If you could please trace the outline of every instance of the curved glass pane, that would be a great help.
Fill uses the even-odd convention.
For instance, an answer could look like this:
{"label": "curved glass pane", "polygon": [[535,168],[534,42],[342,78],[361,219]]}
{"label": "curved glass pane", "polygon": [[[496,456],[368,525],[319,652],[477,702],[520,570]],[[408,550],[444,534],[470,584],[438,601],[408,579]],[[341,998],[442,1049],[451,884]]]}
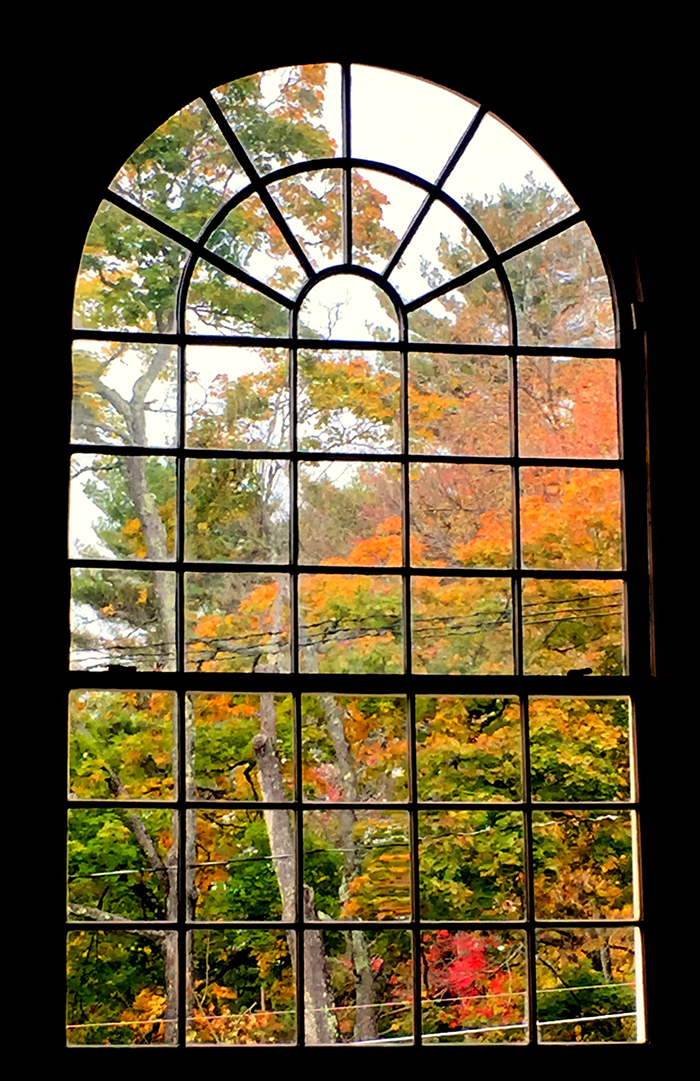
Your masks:
{"label": "curved glass pane", "polygon": [[208,239],[206,247],[242,270],[252,277],[288,296],[295,296],[299,287],[306,279],[301,267],[258,195],[254,194],[235,207]]}
{"label": "curved glass pane", "polygon": [[502,287],[494,270],[490,270],[463,286],[450,291],[427,303],[409,314],[409,336],[411,341],[429,341],[449,343],[497,344],[509,341],[508,310]]}
{"label": "curved glass pane", "polygon": [[213,214],[230,198],[247,183],[247,177],[203,102],[198,99],[173,115],[150,136],[130,157],[110,184],[111,189],[192,238],[196,237]]}
{"label": "curved glass pane", "polygon": [[103,200],[88,232],[76,284],[74,304],[74,327],[87,329],[175,332],[177,290],[187,254],[185,249],[144,224],[130,214]]}
{"label": "curved glass pane", "polygon": [[609,282],[598,249],[588,227],[583,223],[579,223],[556,236],[506,262],[505,267],[510,281],[517,313],[518,333],[521,344],[554,346],[565,345],[602,347],[615,345],[614,318]]}
{"label": "curved glass pane", "polygon": [[330,340],[336,339],[355,340],[391,341],[398,339],[398,323],[393,305],[383,290],[365,278],[353,275],[341,274],[321,280],[306,296],[301,306],[299,316],[299,336],[303,338],[314,337]]}
{"label": "curved glass pane", "polygon": [[319,271],[342,261],[343,247],[342,174],[336,169],[325,169],[312,172],[299,173],[270,185],[268,189],[284,216],[291,230],[314,269]]}
{"label": "curved glass pane", "polygon": [[423,190],[378,170],[357,169],[352,171],[352,220],[353,262],[382,273],[414,216],[425,198]]}
{"label": "curved glass pane", "polygon": [[340,68],[335,64],[313,64],[263,71],[220,86],[211,92],[258,171],[263,172],[299,161],[332,157],[342,152]]}
{"label": "curved glass pane", "polygon": [[222,335],[243,334],[285,336],[289,333],[289,318],[287,308],[247,284],[242,282],[202,259],[198,261],[191,279],[187,297],[186,328],[189,334],[218,334]]}
{"label": "curved glass pane", "polygon": [[442,202],[436,202],[431,207],[389,279],[399,292],[405,301],[409,302],[419,296],[470,270],[475,266],[486,261],[486,253],[464,222]]}
{"label": "curved glass pane", "polygon": [[398,72],[362,65],[351,65],[352,156],[390,163],[410,171],[431,181],[436,180],[476,111],[476,106],[459,95],[436,85]]}
{"label": "curved glass pane", "polygon": [[445,184],[445,190],[472,214],[484,229],[498,251],[502,251],[576,212],[578,208],[555,174],[543,160],[527,143],[493,115],[489,113],[483,120]]}

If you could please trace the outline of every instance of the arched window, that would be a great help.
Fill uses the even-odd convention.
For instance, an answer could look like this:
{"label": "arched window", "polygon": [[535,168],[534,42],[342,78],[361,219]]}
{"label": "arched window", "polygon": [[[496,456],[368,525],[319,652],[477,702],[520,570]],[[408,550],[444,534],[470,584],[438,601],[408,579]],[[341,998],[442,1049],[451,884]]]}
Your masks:
{"label": "arched window", "polygon": [[626,543],[624,511],[639,476],[623,455],[622,398],[629,361],[611,282],[584,212],[537,153],[484,105],[417,78],[363,65],[318,64],[265,71],[220,86],[177,111],[128,158],[105,194],[85,243],[74,303],[70,528],[71,592],[68,1001],[68,1043],[453,1044],[645,1041],[632,676],[645,673],[644,641],[629,613],[644,611],[643,553]]}

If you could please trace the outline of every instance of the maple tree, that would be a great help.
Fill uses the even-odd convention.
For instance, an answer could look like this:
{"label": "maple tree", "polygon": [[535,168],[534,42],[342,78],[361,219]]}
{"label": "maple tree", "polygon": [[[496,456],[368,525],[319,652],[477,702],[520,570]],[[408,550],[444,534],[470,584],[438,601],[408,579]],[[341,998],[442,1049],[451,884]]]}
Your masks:
{"label": "maple tree", "polygon": [[[409,813],[380,806],[407,798],[410,756],[404,696],[304,694],[301,743],[295,750],[292,699],[288,694],[190,692],[187,696],[187,747],[176,749],[175,696],[168,692],[80,691],[71,697],[71,791],[74,798],[111,800],[109,808],[74,808],[69,817],[69,913],[93,921],[176,919],[178,831],[185,829],[187,864],[181,872],[192,919],[294,921],[296,844],[290,813],[264,806],[294,799],[294,754],[300,754],[303,796],[320,804],[303,814],[305,919],[402,920],[412,915]],[[411,350],[408,365],[409,448],[421,455],[507,456],[511,451],[510,409],[517,410],[521,454],[543,459],[518,475],[519,544],[524,568],[580,571],[579,578],[526,578],[522,592],[525,672],[560,674],[583,666],[605,675],[622,671],[620,582],[585,575],[622,565],[619,471],[585,467],[585,458],[614,459],[618,446],[614,361],[566,357],[566,346],[609,341],[612,311],[599,257],[586,226],[580,223],[506,263],[522,342],[560,344],[563,355],[519,359],[516,403],[506,357],[441,352],[446,343],[498,344],[507,340],[508,312],[498,276],[492,270],[409,315]],[[282,673],[291,671],[289,578],[255,566],[289,563],[290,471],[286,457],[294,418],[304,452],[393,451],[399,448],[399,367],[374,308],[367,350],[299,348],[297,410],[292,418],[287,350],[257,345],[252,357],[233,345],[211,366],[218,346],[188,347],[185,422],[190,457],[184,477],[184,559],[210,566],[185,574],[185,668],[199,673]],[[73,660],[83,671],[111,664],[168,672],[176,667],[176,537],[176,355],[170,344],[82,341],[74,347],[74,440],[101,449],[74,455],[74,506],[92,505],[87,541],[78,526],[73,555],[103,564],[73,569]],[[418,798],[420,913],[430,921],[521,919],[525,908],[523,815],[497,806],[523,797],[520,716],[515,699],[442,696],[416,699],[416,758]],[[381,572],[404,563],[405,494],[398,465],[367,460],[353,465],[298,463],[299,560],[321,569],[299,576],[299,661],[304,673],[374,674],[404,671],[401,578]],[[508,465],[411,462],[409,478],[413,672],[494,676],[513,672],[513,496]],[[188,1038],[201,1041],[288,1042],[296,1038],[294,934],[269,930],[194,930],[188,944]],[[87,927],[69,938],[69,1009],[76,1042],[172,1042],[178,1009],[175,935],[157,928],[123,933]],[[186,303],[189,333],[288,335],[288,312],[269,292],[293,297],[304,278],[267,196],[253,193],[217,222],[193,271]],[[401,930],[322,929],[305,932],[306,1039],[310,1042],[406,1037],[412,1032],[411,935]],[[522,932],[441,930],[423,933],[421,947],[424,1034],[437,1039],[522,1040],[525,1029],[525,940]],[[186,250],[119,204],[102,204],[88,237],[76,291],[78,327],[172,334]],[[174,116],[138,149],[111,185],[114,193],[192,239],[248,180],[210,111],[199,101]],[[631,816],[573,810],[532,813],[535,907],[539,918],[601,919],[632,914]],[[536,699],[529,719],[532,790],[541,800],[625,799],[629,791],[629,720],[623,700]],[[624,931],[542,931],[543,1019],[552,1038],[617,1039],[630,1023],[596,1022],[571,1036],[563,1019],[590,1004],[592,1013],[630,1013],[630,947]],[[213,98],[261,173],[304,158],[333,158],[338,146],[323,124],[325,71],[321,64],[285,72],[271,105],[258,75],[218,89]],[[275,181],[269,189],[313,267],[340,255],[343,192],[331,167]],[[530,179],[522,189],[469,205],[500,251],[573,209]],[[358,175],[353,178],[356,262],[391,256],[398,239],[382,220],[388,197]],[[434,266],[420,267],[428,289],[479,262],[480,247],[467,227],[438,244]],[[187,798],[213,801],[180,821],[167,808],[119,808],[119,800],[171,799],[178,753],[186,756]],[[490,809],[429,809],[429,802],[492,801]],[[280,458],[215,457],[236,449],[280,451]],[[454,576],[454,568],[503,569],[503,576]],[[215,800],[260,801],[260,808],[216,809]],[[344,801],[377,803],[371,811],[332,806]],[[547,465],[548,456],[582,459],[572,466]],[[340,314],[326,307],[330,344]],[[119,1016],[99,992],[109,985]]]}

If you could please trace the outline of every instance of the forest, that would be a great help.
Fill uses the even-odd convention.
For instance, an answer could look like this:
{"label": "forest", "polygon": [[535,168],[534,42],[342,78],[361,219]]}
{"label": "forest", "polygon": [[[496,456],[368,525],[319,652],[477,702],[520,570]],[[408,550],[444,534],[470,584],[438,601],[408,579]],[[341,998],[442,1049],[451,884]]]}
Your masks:
{"label": "forest", "polygon": [[[464,121],[435,167],[447,198],[428,198],[404,177],[399,148],[393,172],[332,164],[344,145],[334,64],[254,75],[223,86],[171,116],[126,162],[93,220],[75,289],[70,521],[72,689],[69,706],[67,1039],[73,1044],[294,1043],[299,1039],[299,987],[303,988],[303,1039],[310,1044],[412,1042],[419,1024],[423,1043],[500,1043],[530,1039],[528,968],[536,966],[536,1038],[551,1041],[627,1041],[637,1039],[636,847],[629,699],[595,696],[595,676],[624,675],[623,529],[612,303],[600,254],[571,197],[525,143],[521,178],[486,189],[478,158],[513,133],[460,98],[454,107]],[[591,696],[499,694],[499,676],[563,676],[589,671]],[[371,159],[358,70],[353,153]],[[449,677],[493,676],[493,695],[454,691]],[[178,694],[167,673],[191,673],[198,688]],[[153,688],[132,689],[132,673],[153,673]],[[280,690],[285,675],[304,678],[303,691]],[[445,677],[438,693],[420,688],[423,677]],[[316,690],[329,675],[351,690]]]}

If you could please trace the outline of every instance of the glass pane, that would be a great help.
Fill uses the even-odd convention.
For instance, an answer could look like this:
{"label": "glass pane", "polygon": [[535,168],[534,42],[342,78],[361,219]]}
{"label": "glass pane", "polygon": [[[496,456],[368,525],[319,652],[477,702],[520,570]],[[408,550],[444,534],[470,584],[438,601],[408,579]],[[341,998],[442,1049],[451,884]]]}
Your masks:
{"label": "glass pane", "polygon": [[173,828],[173,812],[165,809],[107,809],[79,808],[68,812],[68,916],[72,919],[105,919],[160,920],[177,919],[178,867],[178,851]]}
{"label": "glass pane", "polygon": [[170,799],[176,794],[173,756],[173,742],[176,705],[175,693],[168,691],[105,691],[73,690],[69,697],[69,784],[71,797],[86,799]]}
{"label": "glass pane", "polygon": [[525,456],[592,458],[615,458],[619,456],[616,363],[615,359],[601,359],[561,357],[537,357],[518,359],[519,437],[520,453]]}
{"label": "glass pane", "polygon": [[524,862],[523,817],[520,813],[491,811],[449,811],[418,812],[421,918],[432,920],[468,920],[494,918],[519,919],[523,917],[524,901]]}
{"label": "glass pane", "polygon": [[617,810],[583,811],[535,811],[532,818],[535,909],[537,917],[548,919],[600,919],[631,918],[637,914],[633,910],[633,867],[631,814]]}
{"label": "glass pane", "polygon": [[280,231],[256,193],[232,209],[222,223],[212,234],[205,245],[209,249],[258,280],[288,296],[295,296],[299,288],[306,278],[298,261],[289,248]]}
{"label": "glass pane", "polygon": [[217,449],[271,449],[288,447],[290,438],[289,395],[288,376],[289,356],[286,349],[218,346],[189,346],[186,351],[186,404],[187,446]]}
{"label": "glass pane", "polygon": [[73,385],[72,440],[84,443],[168,447],[175,446],[177,409],[176,382],[177,350],[170,346],[119,342],[75,341],[73,345]]}
{"label": "glass pane", "polygon": [[521,469],[520,474],[521,499],[520,507],[522,553],[524,566],[543,568],[572,569],[619,569],[621,565],[621,475],[618,470],[568,469],[537,467]]}
{"label": "glass pane", "polygon": [[419,800],[452,801],[486,801],[519,800],[522,794],[520,728],[520,712],[518,699],[416,696],[416,744],[417,792]]}
{"label": "glass pane", "polygon": [[327,340],[384,341],[395,341],[399,338],[396,312],[386,293],[375,284],[362,277],[345,274],[340,274],[321,280],[306,296],[300,308],[299,317],[299,337],[304,338],[319,338]]}
{"label": "glass pane", "polygon": [[368,674],[379,673],[396,673],[404,671],[403,645],[402,583],[400,577],[351,574],[317,575],[300,575],[299,585],[300,624],[299,628],[300,668],[305,672]]}
{"label": "glass pane", "polygon": [[565,674],[582,671],[599,675],[620,675],[623,670],[622,640],[624,620],[623,583],[619,580],[525,580],[522,587],[522,607],[524,668],[527,674]]}
{"label": "glass pane", "polygon": [[340,170],[326,169],[312,172],[300,173],[270,185],[268,190],[281,210],[295,237],[315,270],[320,271],[343,260],[342,177]]}
{"label": "glass pane", "polygon": [[506,342],[510,340],[508,311],[504,295],[495,271],[489,270],[466,285],[446,293],[422,307],[409,313],[409,340],[414,341],[429,341],[460,344],[496,344]]}
{"label": "glass pane", "polygon": [[354,156],[386,162],[411,171],[432,181],[436,179],[475,113],[476,107],[461,96],[434,84],[393,71],[361,65],[351,65],[352,152]]}
{"label": "glass pane", "polygon": [[289,610],[288,577],[282,575],[205,573],[185,574],[185,630],[187,645],[187,670],[203,672],[288,672],[290,668],[289,647]]}
{"label": "glass pane", "polygon": [[529,724],[531,783],[534,798],[548,801],[577,800],[630,800],[630,699],[611,699],[531,698],[529,705]]}
{"label": "glass pane", "polygon": [[488,114],[481,122],[477,131],[445,184],[445,190],[470,212],[485,230],[498,251],[503,251],[573,213],[578,209],[571,197],[554,173],[531,147],[492,114]]}
{"label": "glass pane", "polygon": [[310,564],[346,562],[350,565],[390,566],[402,563],[402,525],[401,470],[399,465],[337,461],[300,464],[298,470],[299,498],[299,557],[301,562]]}
{"label": "glass pane", "polygon": [[[293,798],[294,788],[294,747],[292,701],[291,696],[270,694],[190,693],[188,716],[193,745],[193,758],[191,769],[195,798],[276,802]],[[267,755],[272,763],[272,769],[262,761]]]}
{"label": "glass pane", "polygon": [[637,1002],[636,983],[638,976],[639,962],[635,930],[631,928],[580,927],[561,930],[547,929],[537,933],[537,1002],[538,1036],[539,1041],[580,1042],[634,1041],[643,1038],[637,1023],[641,1002]]}
{"label": "glass pane", "polygon": [[332,157],[342,152],[340,66],[336,64],[315,64],[282,68],[260,72],[217,87],[212,93],[257,169],[262,172],[302,160]]}
{"label": "glass pane", "polygon": [[244,810],[201,810],[196,812],[196,830],[192,876],[194,893],[194,918],[201,920],[280,920],[290,921],[295,919],[295,835],[293,819],[287,810],[270,810],[263,812]]}
{"label": "glass pane", "polygon": [[295,985],[293,963],[295,948],[294,932],[273,930],[207,930],[190,931],[193,997],[192,1015],[188,1018],[187,1041],[192,1043],[261,1045],[270,1044],[293,1044],[296,1039]]}
{"label": "glass pane", "polygon": [[512,565],[511,471],[508,467],[432,463],[410,465],[411,561],[413,565],[438,567],[463,566],[483,566],[506,567]]}
{"label": "glass pane", "polygon": [[87,329],[149,331],[174,334],[176,328],[176,300],[180,277],[187,255],[186,250],[117,207],[103,200],[88,232],[76,284],[74,304],[74,326]]}
{"label": "glass pane", "polygon": [[399,392],[400,383],[399,354],[364,351],[303,351],[298,356],[299,395],[297,416],[299,447],[304,450],[354,453],[363,452],[399,452],[401,439]]}
{"label": "glass pane", "polygon": [[434,202],[389,279],[405,301],[409,302],[417,297],[470,270],[487,259],[487,255],[468,227],[454,212],[441,202]]}
{"label": "glass pane", "polygon": [[599,251],[587,226],[579,223],[551,239],[508,261],[505,265],[513,292],[517,315],[520,344],[537,345],[615,346],[614,318],[609,284]]}
{"label": "glass pane", "polygon": [[121,668],[133,667],[141,671],[174,671],[176,634],[175,617],[175,574],[171,572],[82,568],[71,571],[71,632],[70,669],[97,671],[115,665]]}
{"label": "glass pane", "polygon": [[408,919],[411,915],[411,894],[408,814],[400,811],[325,810],[304,812],[304,882],[312,888],[315,908],[307,917],[313,919],[367,920]]}
{"label": "glass pane", "polygon": [[414,576],[411,582],[413,643],[413,672],[417,674],[470,674],[513,673],[511,585],[507,578],[459,578]]}
{"label": "glass pane", "polygon": [[510,400],[508,359],[504,357],[431,353],[410,353],[409,358],[409,444],[412,453],[488,455],[508,455],[510,451]]}
{"label": "glass pane", "polygon": [[216,335],[229,335],[233,334],[252,335],[287,336],[289,332],[289,317],[287,308],[215,267],[204,259],[200,259],[196,264],[187,295],[186,330],[188,334]]}
{"label": "glass pane", "polygon": [[161,930],[144,932],[104,931],[91,927],[67,934],[67,1043],[72,1044],[146,1045],[176,1043],[178,1034],[177,937],[175,933]]}
{"label": "glass pane", "polygon": [[289,465],[286,461],[270,460],[208,459],[188,459],[186,466],[185,493],[185,559],[190,560],[212,561],[219,560],[240,563],[285,563],[289,561]]}
{"label": "glass pane", "polygon": [[170,560],[174,558],[176,477],[175,458],[78,454],[71,457],[69,540],[69,555],[78,558]]}
{"label": "glass pane", "polygon": [[[325,1008],[308,1004],[305,1010],[306,1044],[342,1043],[385,1045],[392,1043],[403,1045],[412,1044],[413,1018],[413,981],[411,935],[407,932],[387,930],[378,931],[306,931],[305,946],[306,969],[308,974],[311,961],[322,951],[327,964],[329,997],[333,1005]],[[312,988],[319,982],[317,973],[324,969],[311,970]]]}
{"label": "glass pane", "polygon": [[373,170],[352,170],[352,218],[353,262],[370,268],[381,274],[384,270],[425,197],[423,190],[389,175]]}
{"label": "glass pane", "polygon": [[442,929],[421,933],[422,980],[422,1019],[423,1041],[429,1045],[455,1043],[501,1043],[527,1039],[526,1004],[526,937],[523,931],[469,931]]}
{"label": "glass pane", "polygon": [[352,697],[327,694],[315,695],[302,695],[302,767],[304,782],[304,798],[311,800],[348,801],[397,801],[406,799],[408,790],[407,703],[404,697]]}
{"label": "glass pane", "polygon": [[247,178],[203,102],[197,99],[172,116],[154,132],[129,158],[110,185],[111,189],[192,238],[197,236],[216,210],[246,184]]}

